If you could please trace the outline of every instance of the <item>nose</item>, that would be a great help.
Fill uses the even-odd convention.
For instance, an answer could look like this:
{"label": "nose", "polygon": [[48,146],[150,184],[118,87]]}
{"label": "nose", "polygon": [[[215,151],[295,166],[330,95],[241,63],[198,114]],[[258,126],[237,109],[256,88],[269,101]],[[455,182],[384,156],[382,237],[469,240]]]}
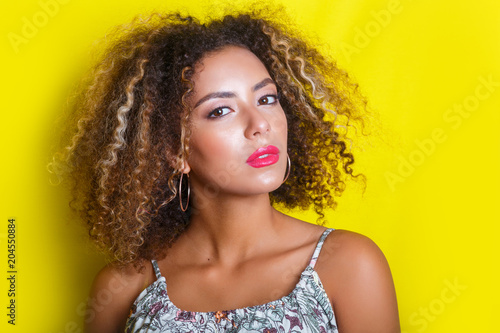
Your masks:
{"label": "nose", "polygon": [[271,130],[271,126],[268,118],[264,111],[260,110],[256,107],[247,107],[246,110],[246,123],[247,121],[245,132],[245,136],[249,139],[253,139],[262,135],[266,135]]}

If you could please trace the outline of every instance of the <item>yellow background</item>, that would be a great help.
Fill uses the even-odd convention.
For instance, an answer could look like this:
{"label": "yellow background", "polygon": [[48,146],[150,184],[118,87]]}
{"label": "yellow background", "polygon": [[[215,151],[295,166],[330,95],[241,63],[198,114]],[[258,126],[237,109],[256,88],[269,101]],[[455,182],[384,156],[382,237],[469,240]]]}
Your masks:
{"label": "yellow background", "polygon": [[[354,143],[358,169],[369,178],[365,195],[355,183],[340,201],[337,211],[328,213],[330,226],[353,230],[371,237],[384,251],[391,265],[398,296],[403,332],[492,332],[498,330],[499,292],[499,257],[500,113],[500,5],[494,1],[368,0],[286,0],[286,5],[293,20],[360,83],[373,111],[372,134]],[[57,128],[54,124],[71,89],[88,65],[88,53],[94,40],[102,37],[111,26],[126,22],[136,14],[155,9],[189,8],[195,15],[203,14],[203,7],[193,1],[99,1],[67,0],[56,7],[44,5],[55,1],[3,1],[1,5],[1,106],[0,296],[0,332],[81,332],[83,318],[81,311],[93,276],[104,263],[85,241],[85,233],[70,217],[65,190],[50,185],[45,168]],[[7,251],[5,243],[9,216],[17,219],[17,314],[15,327],[7,324]],[[25,30],[26,22],[37,23],[36,30]],[[20,44],[12,44],[13,35],[26,39]],[[314,220],[313,214],[303,214],[303,219]],[[460,108],[467,111],[461,116],[455,111]]]}

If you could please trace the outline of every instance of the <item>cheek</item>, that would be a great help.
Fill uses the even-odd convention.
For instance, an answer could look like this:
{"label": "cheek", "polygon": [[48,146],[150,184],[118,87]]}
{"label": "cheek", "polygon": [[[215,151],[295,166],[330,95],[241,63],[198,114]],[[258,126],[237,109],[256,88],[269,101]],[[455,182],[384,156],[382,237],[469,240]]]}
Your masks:
{"label": "cheek", "polygon": [[193,139],[190,149],[189,163],[192,171],[192,180],[205,185],[211,184],[210,191],[225,187],[235,182],[235,177],[240,178],[245,163],[245,159],[241,152],[241,143],[236,140],[224,131],[224,133],[217,133],[215,136],[214,133],[198,133]]}
{"label": "cheek", "polygon": [[282,111],[282,112],[278,114],[270,120],[270,124],[272,128],[275,132],[280,134],[285,138],[287,138],[287,133],[288,129],[287,120],[284,111]]}
{"label": "cheek", "polygon": [[198,167],[206,168],[209,166],[224,168],[224,164],[233,163],[238,157],[238,144],[231,132],[227,130],[223,130],[215,132],[210,131],[210,133],[201,131],[192,136],[190,147],[190,156],[189,160],[193,164],[192,167]]}

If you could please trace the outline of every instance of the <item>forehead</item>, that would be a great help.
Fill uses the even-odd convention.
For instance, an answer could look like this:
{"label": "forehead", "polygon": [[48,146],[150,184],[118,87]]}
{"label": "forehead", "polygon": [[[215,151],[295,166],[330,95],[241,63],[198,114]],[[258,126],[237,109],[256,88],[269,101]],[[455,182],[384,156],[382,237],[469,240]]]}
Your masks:
{"label": "forehead", "polygon": [[264,65],[257,56],[250,51],[242,47],[236,46],[228,46],[220,50],[208,54],[201,59],[195,66],[193,79],[195,87],[195,93],[210,91],[215,91],[221,89],[228,89],[235,85],[247,83],[252,85],[270,76]]}

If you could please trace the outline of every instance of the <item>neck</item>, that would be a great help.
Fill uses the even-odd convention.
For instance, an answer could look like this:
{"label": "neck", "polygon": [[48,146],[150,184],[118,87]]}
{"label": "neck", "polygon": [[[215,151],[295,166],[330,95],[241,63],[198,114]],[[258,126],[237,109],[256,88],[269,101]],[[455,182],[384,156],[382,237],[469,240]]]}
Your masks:
{"label": "neck", "polygon": [[281,220],[282,214],[276,211],[270,204],[269,194],[265,194],[243,197],[235,196],[227,197],[221,194],[211,199],[193,197],[193,212],[188,230],[185,233],[185,237],[196,244],[197,252],[203,260],[213,260],[213,262],[239,262],[257,253],[259,249],[276,236],[278,231],[278,224]]}

